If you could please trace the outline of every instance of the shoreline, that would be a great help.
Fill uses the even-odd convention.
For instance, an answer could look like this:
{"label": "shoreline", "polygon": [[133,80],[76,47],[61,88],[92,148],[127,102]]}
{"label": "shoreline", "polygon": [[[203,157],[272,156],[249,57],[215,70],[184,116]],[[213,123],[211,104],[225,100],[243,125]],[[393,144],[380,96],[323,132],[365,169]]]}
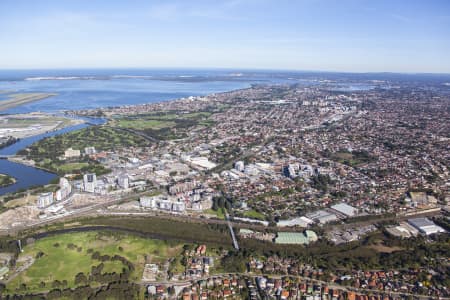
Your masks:
{"label": "shoreline", "polygon": [[[108,115],[108,111],[120,110],[121,109],[141,108],[143,109],[148,108],[151,106],[161,106],[168,105],[185,101],[193,101],[189,98],[207,98],[216,95],[220,95],[239,91],[243,91],[254,88],[255,84],[250,84],[247,87],[237,88],[219,92],[213,92],[203,95],[195,95],[187,97],[176,98],[165,100],[160,100],[152,102],[147,102],[128,105],[126,104],[115,106],[110,107],[106,106],[95,108],[72,110],[65,110],[61,111],[64,115],[69,116],[93,118],[103,118],[108,120],[114,115],[135,115],[136,113],[118,113],[116,112]],[[100,110],[103,114],[101,116],[97,115]],[[268,85],[272,85],[270,82]]]}
{"label": "shoreline", "polygon": [[10,186],[16,184],[17,182],[16,178],[10,175],[4,173],[0,173],[0,178],[3,180],[4,177],[5,179],[9,178],[9,180],[12,180],[12,182],[4,184],[5,183],[1,183],[0,185],[0,188],[2,188]]}
{"label": "shoreline", "polygon": [[17,94],[12,94],[8,95],[8,99],[0,101],[0,111],[6,110],[9,109],[26,104],[37,101],[58,95],[55,93],[15,93]]}
{"label": "shoreline", "polygon": [[15,156],[13,157],[9,157],[7,160],[13,163],[21,164],[22,165],[44,171],[51,174],[58,175],[54,171],[47,169],[37,165],[35,165],[33,160],[28,160],[23,157],[25,156]]}

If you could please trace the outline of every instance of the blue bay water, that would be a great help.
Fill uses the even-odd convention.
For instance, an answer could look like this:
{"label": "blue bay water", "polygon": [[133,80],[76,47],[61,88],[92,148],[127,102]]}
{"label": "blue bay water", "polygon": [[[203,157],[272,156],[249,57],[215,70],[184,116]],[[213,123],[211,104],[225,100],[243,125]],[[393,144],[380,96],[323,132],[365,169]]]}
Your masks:
{"label": "blue bay water", "polygon": [[0,173],[4,174],[5,173],[12,176],[17,180],[15,184],[0,188],[0,195],[16,192],[22,189],[26,189],[34,186],[45,185],[49,183],[50,181],[56,177],[56,175],[36,168],[27,166],[9,161],[5,159],[0,159]]}
{"label": "blue bay water", "polygon": [[[164,101],[191,96],[205,95],[213,93],[222,92],[249,87],[253,84],[275,82],[289,82],[290,80],[271,76],[261,73],[244,74],[227,71],[192,71],[184,70],[180,71],[172,70],[71,70],[64,71],[58,70],[42,71],[0,71],[0,91],[5,91],[19,93],[26,92],[57,93],[58,95],[7,110],[1,113],[20,113],[37,111],[52,112],[68,110],[93,109],[103,107],[141,104]],[[57,77],[61,79],[43,80],[37,80],[42,77],[51,78]]]}

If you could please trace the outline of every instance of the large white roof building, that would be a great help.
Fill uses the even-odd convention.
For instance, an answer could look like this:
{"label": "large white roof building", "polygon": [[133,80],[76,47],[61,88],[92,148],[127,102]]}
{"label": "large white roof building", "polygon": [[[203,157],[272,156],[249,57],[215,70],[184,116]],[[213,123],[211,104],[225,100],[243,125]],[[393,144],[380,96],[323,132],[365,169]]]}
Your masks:
{"label": "large white roof building", "polygon": [[432,221],[427,218],[415,218],[413,219],[408,220],[409,224],[419,230],[422,234],[429,235],[437,233],[445,232],[445,230],[439,226],[438,226],[432,222]]}
{"label": "large white roof building", "polygon": [[357,209],[345,203],[341,203],[331,206],[331,209],[343,214],[348,217],[352,217],[356,215],[357,213]]}

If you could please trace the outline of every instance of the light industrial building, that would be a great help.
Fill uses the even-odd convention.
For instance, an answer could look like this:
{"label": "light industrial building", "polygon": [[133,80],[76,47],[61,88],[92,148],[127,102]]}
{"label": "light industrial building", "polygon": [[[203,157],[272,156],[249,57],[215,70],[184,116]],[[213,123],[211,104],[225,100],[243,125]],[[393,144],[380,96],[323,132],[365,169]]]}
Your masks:
{"label": "light industrial building", "polygon": [[276,238],[275,239],[275,243],[280,244],[301,244],[305,245],[318,240],[318,238],[315,232],[310,230],[306,230],[304,233],[294,232],[280,232],[278,233]]}
{"label": "light industrial building", "polygon": [[421,232],[422,234],[429,235],[437,233],[445,232],[445,230],[439,226],[438,226],[432,222],[432,221],[427,218],[415,218],[413,219],[408,220],[409,224]]}
{"label": "light industrial building", "polygon": [[290,227],[292,226],[307,227],[315,222],[314,221],[306,217],[302,216],[297,218],[286,220],[282,220],[278,222],[277,221],[277,226],[280,227]]}
{"label": "light industrial building", "polygon": [[357,209],[345,203],[341,203],[331,206],[331,210],[332,209],[348,217],[352,217],[356,215],[357,213]]}
{"label": "light industrial building", "polygon": [[325,224],[329,222],[337,221],[338,220],[338,216],[337,218],[336,214],[329,212],[325,210],[320,210],[313,212],[306,215],[309,218],[320,224]]}

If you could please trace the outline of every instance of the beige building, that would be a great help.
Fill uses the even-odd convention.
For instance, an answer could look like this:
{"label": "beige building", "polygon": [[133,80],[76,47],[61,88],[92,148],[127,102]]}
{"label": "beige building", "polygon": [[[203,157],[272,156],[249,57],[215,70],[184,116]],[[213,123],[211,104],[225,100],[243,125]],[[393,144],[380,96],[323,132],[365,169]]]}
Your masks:
{"label": "beige building", "polygon": [[68,148],[66,151],[65,149],[64,158],[70,158],[79,157],[81,154],[80,150],[72,149],[73,148]]}

